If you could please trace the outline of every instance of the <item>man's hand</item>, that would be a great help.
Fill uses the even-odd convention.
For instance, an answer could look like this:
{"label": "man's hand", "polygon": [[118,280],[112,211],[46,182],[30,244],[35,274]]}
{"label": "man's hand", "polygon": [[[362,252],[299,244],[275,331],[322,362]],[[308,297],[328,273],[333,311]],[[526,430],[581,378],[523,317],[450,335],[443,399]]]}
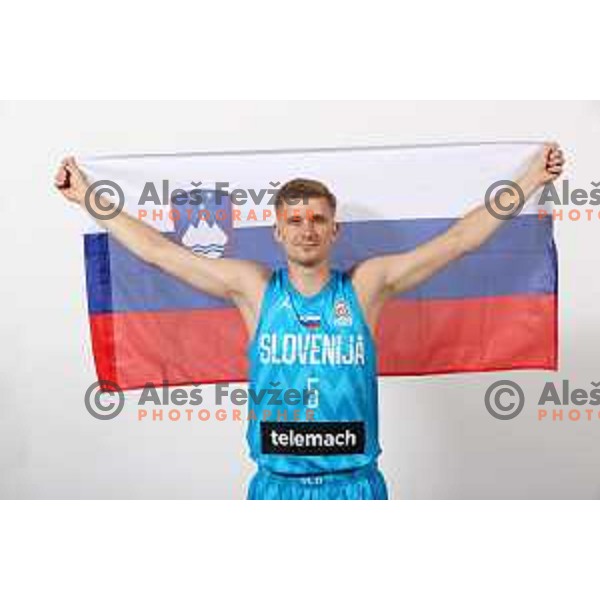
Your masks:
{"label": "man's hand", "polygon": [[[462,256],[477,249],[491,237],[505,221],[498,219],[484,203],[466,215],[456,224],[445,232],[411,251],[401,254],[375,257],[357,265],[352,275],[359,300],[370,326],[374,329],[380,311],[386,299],[394,295],[411,289],[421,284]],[[550,142],[530,163],[522,177],[518,178],[516,182],[523,192],[525,201],[540,187],[557,179],[562,173],[564,162],[563,154],[558,145]],[[503,208],[502,197],[494,200]],[[514,207],[517,213],[518,206],[515,202]]]}
{"label": "man's hand", "polygon": [[61,163],[55,176],[55,186],[62,194],[66,199],[79,205],[83,205],[86,193],[90,184],[87,179],[76,163],[74,157],[67,157]]}
{"label": "man's hand", "polygon": [[[232,300],[239,308],[246,323],[249,335],[253,335],[258,321],[262,299],[271,271],[262,265],[249,261],[224,258],[217,260],[193,254],[190,250],[166,238],[158,230],[122,211],[111,219],[98,221],[99,225],[108,230],[114,238],[136,256],[203,292],[220,298]],[[67,200],[89,210],[89,204],[97,203],[104,209],[110,202],[107,198],[94,196],[86,204],[86,195],[89,188],[89,182],[77,165],[73,156],[63,160],[55,176],[55,186]]]}
{"label": "man's hand", "polygon": [[547,143],[539,154],[534,157],[529,166],[524,176],[525,180],[530,183],[534,190],[542,186],[552,182],[562,175],[565,159],[562,151],[557,143]]}

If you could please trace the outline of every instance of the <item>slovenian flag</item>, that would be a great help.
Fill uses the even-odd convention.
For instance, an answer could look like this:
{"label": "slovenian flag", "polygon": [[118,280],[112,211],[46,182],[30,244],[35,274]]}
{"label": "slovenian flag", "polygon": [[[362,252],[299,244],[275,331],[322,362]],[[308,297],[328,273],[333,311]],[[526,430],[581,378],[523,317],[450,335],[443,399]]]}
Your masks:
{"label": "slovenian flag", "polygon": [[[286,182],[299,177],[322,180],[338,198],[338,218],[343,226],[333,256],[333,267],[346,269],[369,257],[408,251],[446,230],[469,209],[482,203],[487,189],[496,181],[516,178],[542,145],[533,143],[492,143],[386,148],[119,156],[88,158],[80,162],[91,181],[109,180],[119,185],[125,199],[125,211],[161,231],[169,239],[213,260],[230,257],[259,261],[272,267],[285,266],[285,257],[273,238],[274,192]],[[534,199],[518,217],[506,223],[484,247],[452,264],[420,287],[390,300],[384,308],[376,333],[380,375],[420,375],[475,371],[557,368],[557,258],[551,217],[538,217]],[[124,389],[137,389],[149,383],[174,385],[243,381],[247,379],[246,348],[248,341],[241,317],[233,304],[204,294],[135,257],[93,222],[85,234],[85,258],[91,341],[99,380],[114,382]],[[307,327],[318,327],[318,315],[308,317]]]}

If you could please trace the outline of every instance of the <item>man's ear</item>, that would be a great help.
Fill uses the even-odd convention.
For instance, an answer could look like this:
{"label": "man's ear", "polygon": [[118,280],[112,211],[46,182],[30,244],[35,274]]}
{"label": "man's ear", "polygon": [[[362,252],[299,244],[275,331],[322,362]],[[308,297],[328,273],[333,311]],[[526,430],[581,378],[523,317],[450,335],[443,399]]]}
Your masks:
{"label": "man's ear", "polygon": [[277,222],[275,222],[273,227],[273,235],[276,242],[281,243],[282,243],[282,241],[281,232]]}
{"label": "man's ear", "polygon": [[337,239],[341,229],[341,223],[337,222],[334,222],[334,230],[333,228],[334,239]]}

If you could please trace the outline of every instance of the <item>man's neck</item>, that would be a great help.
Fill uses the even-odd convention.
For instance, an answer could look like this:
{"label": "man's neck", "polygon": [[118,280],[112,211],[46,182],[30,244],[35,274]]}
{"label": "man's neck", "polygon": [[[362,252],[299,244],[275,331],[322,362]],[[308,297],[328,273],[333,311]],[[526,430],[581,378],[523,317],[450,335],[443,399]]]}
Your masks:
{"label": "man's neck", "polygon": [[290,281],[298,292],[307,297],[313,296],[319,293],[326,285],[330,279],[331,269],[329,264],[326,262],[321,264],[309,267],[292,263],[288,263],[288,271]]}

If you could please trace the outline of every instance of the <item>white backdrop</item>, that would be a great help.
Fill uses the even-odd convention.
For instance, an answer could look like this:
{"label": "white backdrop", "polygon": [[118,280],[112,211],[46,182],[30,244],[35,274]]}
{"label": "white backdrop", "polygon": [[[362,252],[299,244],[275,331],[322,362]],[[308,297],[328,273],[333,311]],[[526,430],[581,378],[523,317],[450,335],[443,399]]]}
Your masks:
{"label": "white backdrop", "polygon": [[[428,102],[224,102],[0,103],[1,248],[3,281],[0,308],[0,498],[243,498],[253,467],[246,455],[243,423],[138,423],[128,408],[115,421],[101,422],[90,417],[83,404],[84,391],[95,379],[90,352],[84,286],[80,216],[50,187],[55,166],[63,155],[289,148],[478,141],[556,139],[569,154],[572,186],[590,189],[590,181],[600,181],[596,144],[600,133],[600,102]],[[600,337],[598,262],[600,220],[557,223],[560,264],[561,367],[559,373],[517,372],[381,380],[380,394],[382,465],[393,498],[600,498],[600,419],[590,422],[538,422],[536,403],[545,382],[570,378],[573,387],[591,388],[590,382],[600,380],[596,351]],[[523,413],[511,422],[496,421],[487,412],[482,398],[494,380],[512,378],[524,388],[527,401]]]}

